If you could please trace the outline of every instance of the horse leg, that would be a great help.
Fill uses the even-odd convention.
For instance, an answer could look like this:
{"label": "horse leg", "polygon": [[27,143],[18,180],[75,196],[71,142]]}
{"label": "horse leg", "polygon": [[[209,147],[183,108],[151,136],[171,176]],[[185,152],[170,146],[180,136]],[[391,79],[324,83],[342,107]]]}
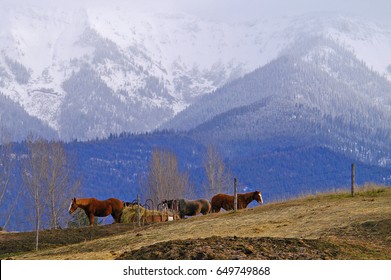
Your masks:
{"label": "horse leg", "polygon": [[113,213],[110,215],[112,216],[114,220],[113,224],[116,223],[117,223],[117,218],[115,214]]}
{"label": "horse leg", "polygon": [[226,211],[234,210],[234,209],[233,205],[231,205],[228,203],[224,204],[226,205],[222,205],[222,208]]}
{"label": "horse leg", "polygon": [[114,220],[114,223],[120,223],[121,216],[122,212],[120,214],[112,212],[114,213],[111,214]]}
{"label": "horse leg", "polygon": [[117,222],[120,223],[121,223],[121,219],[123,211],[121,211],[117,216]]}
{"label": "horse leg", "polygon": [[119,222],[117,223],[121,223],[121,219],[123,211],[121,211],[118,215],[117,221]]}
{"label": "horse leg", "polygon": [[215,213],[216,213],[220,212],[221,208],[222,207],[217,206],[213,206],[212,208],[212,212]]}
{"label": "horse leg", "polygon": [[89,217],[90,225],[90,226],[94,226],[94,216],[95,218],[94,214],[90,213],[88,217]]}
{"label": "horse leg", "polygon": [[204,215],[209,214],[211,210],[211,207],[209,206],[204,207],[206,208],[202,208],[201,213]]}

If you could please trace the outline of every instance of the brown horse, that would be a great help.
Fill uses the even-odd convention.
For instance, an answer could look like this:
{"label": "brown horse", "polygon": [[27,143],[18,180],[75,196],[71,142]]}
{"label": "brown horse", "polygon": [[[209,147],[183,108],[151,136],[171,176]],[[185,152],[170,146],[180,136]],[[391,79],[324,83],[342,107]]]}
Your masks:
{"label": "brown horse", "polygon": [[101,217],[105,217],[111,214],[115,222],[120,223],[121,214],[124,207],[124,202],[115,198],[110,198],[106,200],[98,200],[95,198],[81,198],[79,199],[73,198],[70,205],[69,209],[69,213],[72,214],[78,207],[84,210],[89,220],[91,227],[94,223],[94,216]]}
{"label": "brown horse", "polygon": [[[218,194],[214,196],[213,196],[211,201],[212,211],[213,212],[219,212],[222,208],[226,210],[226,211],[230,210],[234,210],[234,196],[223,194]],[[255,192],[251,192],[242,194],[237,194],[237,209],[243,209],[247,207],[249,203],[250,203],[255,200],[256,201],[260,204],[263,204],[262,194],[258,191],[253,191]]]}
{"label": "brown horse", "polygon": [[205,215],[209,213],[211,209],[211,205],[208,200],[204,199],[190,200],[180,199],[176,199],[178,200],[166,200],[162,201],[162,204],[167,206],[170,209],[179,212],[181,218],[184,218],[186,216],[193,216],[197,215],[201,213]]}

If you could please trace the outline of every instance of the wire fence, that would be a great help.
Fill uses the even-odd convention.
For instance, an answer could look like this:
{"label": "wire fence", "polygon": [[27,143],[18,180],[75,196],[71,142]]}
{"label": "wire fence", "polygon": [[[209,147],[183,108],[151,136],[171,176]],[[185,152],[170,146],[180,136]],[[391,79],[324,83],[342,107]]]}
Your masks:
{"label": "wire fence", "polygon": [[162,202],[155,204],[152,199],[146,199],[143,204],[138,194],[136,199],[131,202],[125,202],[125,206],[123,212],[121,220],[122,223],[129,223],[134,225],[132,226],[143,226],[155,223],[166,222],[175,220],[179,219],[178,211],[174,209],[170,209]]}

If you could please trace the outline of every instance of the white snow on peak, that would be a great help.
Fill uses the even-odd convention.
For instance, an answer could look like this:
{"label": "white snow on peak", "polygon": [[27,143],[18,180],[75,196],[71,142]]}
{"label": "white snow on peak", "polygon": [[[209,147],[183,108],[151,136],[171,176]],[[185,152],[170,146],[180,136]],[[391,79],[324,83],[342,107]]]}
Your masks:
{"label": "white snow on peak", "polygon": [[[161,12],[146,9],[133,9],[128,5],[123,7],[106,5],[87,6],[82,4],[71,7],[65,4],[57,6],[12,5],[0,12],[0,72],[3,76],[0,80],[0,91],[21,104],[30,115],[36,116],[58,130],[60,125],[58,121],[62,103],[67,93],[63,90],[63,83],[79,70],[82,64],[89,64],[115,95],[122,90],[128,95],[118,97],[122,102],[137,101],[142,102],[143,106],[163,107],[172,111],[172,116],[184,109],[199,96],[212,91],[228,82],[270,62],[295,43],[303,35],[325,36],[346,47],[371,68],[391,80],[391,30],[360,19],[338,15],[310,15],[227,22],[202,18],[194,14],[166,9]],[[146,96],[141,92],[151,76],[163,85],[172,100],[161,96],[159,92]],[[103,42],[109,43],[119,54],[116,59],[104,58],[98,62],[94,61],[94,54]],[[23,66],[30,76],[27,83],[18,83],[11,67],[12,62]]]}

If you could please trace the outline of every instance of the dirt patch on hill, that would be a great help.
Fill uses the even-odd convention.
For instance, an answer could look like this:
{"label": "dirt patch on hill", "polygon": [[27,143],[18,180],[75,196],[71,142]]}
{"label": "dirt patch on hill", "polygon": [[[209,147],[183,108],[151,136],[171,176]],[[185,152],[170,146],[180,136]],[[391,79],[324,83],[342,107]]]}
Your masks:
{"label": "dirt patch on hill", "polygon": [[[344,227],[336,228],[324,233],[321,238],[315,239],[258,237],[224,237],[214,236],[206,238],[167,241],[158,243],[135,250],[116,253],[117,259],[128,260],[134,259],[141,260],[199,260],[216,259],[220,260],[251,259],[281,259],[286,260],[303,259],[307,260],[318,259],[391,259],[391,219],[368,221],[361,223],[357,223]],[[80,228],[76,229],[46,230],[40,232],[39,243],[40,250],[56,248],[120,234],[127,232],[132,236],[143,236],[142,228],[136,228],[132,225],[126,224],[115,224],[101,226]],[[1,232],[0,237],[0,259],[16,257],[21,254],[35,251],[35,232],[11,233]]]}
{"label": "dirt patch on hill", "polygon": [[330,243],[318,240],[314,240],[274,238],[218,237],[214,236],[209,238],[201,239],[177,240],[158,243],[153,245],[129,252],[125,252],[117,259],[124,260],[222,260],[235,260],[246,259],[291,260],[330,259],[334,259],[338,256],[339,252],[338,248]]}
{"label": "dirt patch on hill", "polygon": [[[112,224],[110,225],[105,225],[90,227],[61,229],[55,230],[45,230],[39,232],[39,249],[41,250],[60,247],[87,241],[98,239],[104,237],[120,234],[135,228],[131,225],[127,224]],[[15,254],[35,251],[36,232],[3,232],[0,235],[0,258],[7,258],[7,257]]]}
{"label": "dirt patch on hill", "polygon": [[337,228],[333,230],[320,239],[277,238],[263,237],[259,238],[239,237],[213,237],[202,239],[176,240],[159,243],[121,254],[118,259],[126,260],[206,260],[210,259],[227,260],[245,259],[292,260],[343,259],[391,259],[391,219],[376,221],[369,221],[362,223],[352,224],[346,227]]}
{"label": "dirt patch on hill", "polygon": [[341,252],[339,259],[382,259],[391,260],[391,219],[384,219],[386,220],[368,221],[362,223],[352,224],[348,226],[334,229],[327,235],[327,239],[338,246]]}
{"label": "dirt patch on hill", "polygon": [[335,229],[335,235],[347,238],[352,237],[357,237],[361,239],[370,240],[376,242],[382,241],[382,243],[391,245],[391,219],[386,219],[384,220],[379,220],[367,221],[362,223],[349,225],[351,226]]}

